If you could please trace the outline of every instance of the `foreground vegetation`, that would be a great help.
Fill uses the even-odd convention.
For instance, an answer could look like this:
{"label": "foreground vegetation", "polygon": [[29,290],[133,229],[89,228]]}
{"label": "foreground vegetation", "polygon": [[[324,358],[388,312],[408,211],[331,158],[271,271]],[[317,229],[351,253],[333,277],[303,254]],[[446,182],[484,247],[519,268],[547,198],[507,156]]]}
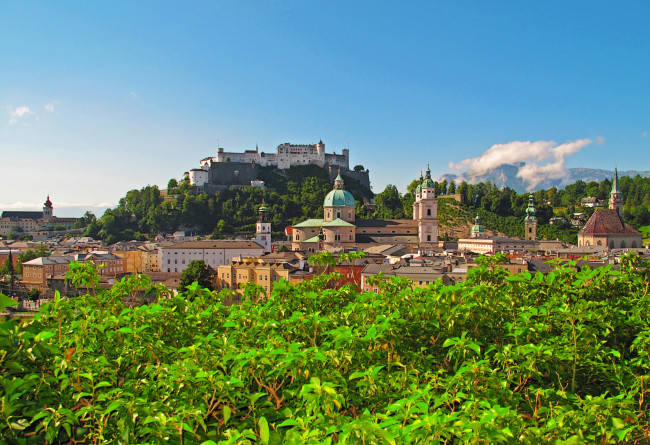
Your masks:
{"label": "foreground vegetation", "polygon": [[[633,257],[624,259],[620,272],[607,267],[575,271],[572,262],[545,276],[527,273],[511,276],[483,258],[483,267],[472,270],[467,281],[454,286],[432,285],[427,289],[412,289],[409,281],[376,279],[382,293],[358,293],[349,288],[324,290],[328,275],[294,287],[282,281],[268,300],[260,299],[261,289],[249,285],[241,305],[229,306],[222,304],[231,294],[210,292],[193,284],[182,295],[172,296],[163,288],[150,286],[148,278],[134,275],[107,292],[93,286],[98,276],[85,265],[76,265],[69,274],[74,284],[90,288],[90,294],[69,300],[57,298],[30,323],[20,326],[8,320],[0,326],[1,409],[0,436],[10,443],[205,443],[234,444],[257,443],[327,444],[466,443],[602,443],[631,442],[650,438],[648,409],[650,378],[649,268]],[[120,300],[143,290],[159,296],[157,303],[129,309]]]}

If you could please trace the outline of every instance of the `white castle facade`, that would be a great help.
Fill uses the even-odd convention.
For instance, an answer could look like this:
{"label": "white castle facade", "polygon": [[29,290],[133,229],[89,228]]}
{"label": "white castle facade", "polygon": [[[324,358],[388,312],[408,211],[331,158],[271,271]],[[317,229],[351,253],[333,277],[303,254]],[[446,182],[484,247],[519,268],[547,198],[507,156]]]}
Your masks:
{"label": "white castle facade", "polygon": [[340,168],[345,171],[349,170],[349,149],[343,149],[341,154],[325,153],[325,145],[322,140],[315,144],[297,144],[283,143],[278,146],[275,153],[260,152],[257,146],[255,150],[247,150],[243,152],[227,152],[222,148],[217,148],[217,157],[209,157],[200,161],[200,168],[189,172],[191,185],[203,185],[208,179],[207,173],[212,163],[245,163],[256,164],[263,167],[272,166],[281,169],[287,169],[296,166],[313,164],[323,167],[328,165],[334,168]]}

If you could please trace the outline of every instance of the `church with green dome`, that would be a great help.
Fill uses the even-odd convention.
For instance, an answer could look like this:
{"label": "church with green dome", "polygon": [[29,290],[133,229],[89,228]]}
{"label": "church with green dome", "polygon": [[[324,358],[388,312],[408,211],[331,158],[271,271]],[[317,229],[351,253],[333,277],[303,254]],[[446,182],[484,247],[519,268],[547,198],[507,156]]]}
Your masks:
{"label": "church with green dome", "polygon": [[345,189],[344,181],[340,174],[335,179],[333,188],[326,196],[323,203],[323,219],[309,219],[295,225],[288,230],[292,237],[292,250],[312,252],[323,250],[343,250],[355,247],[380,243],[385,244],[399,244],[415,246],[424,248],[437,246],[438,241],[437,200],[433,181],[427,168],[426,176],[421,178],[415,192],[415,201],[413,205],[413,220],[356,220],[356,203],[352,194]]}

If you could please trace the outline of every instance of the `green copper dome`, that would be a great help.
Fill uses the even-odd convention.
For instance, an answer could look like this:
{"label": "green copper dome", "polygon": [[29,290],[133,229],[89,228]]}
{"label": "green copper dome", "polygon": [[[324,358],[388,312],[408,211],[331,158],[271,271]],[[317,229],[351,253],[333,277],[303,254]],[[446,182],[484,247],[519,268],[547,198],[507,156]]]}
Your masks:
{"label": "green copper dome", "polygon": [[345,190],[332,190],[326,195],[323,206],[325,207],[340,206],[355,206],[355,200],[353,196],[349,191]]}
{"label": "green copper dome", "polygon": [[529,202],[528,206],[525,211],[526,215],[525,219],[528,220],[535,220],[537,219],[536,214],[536,209],[534,206],[533,196],[531,193],[529,196]]}
{"label": "green copper dome", "polygon": [[427,188],[435,188],[434,183],[432,179],[431,178],[431,174],[429,166],[427,166],[427,168],[424,180],[422,181],[421,186],[422,189]]}
{"label": "green copper dome", "polygon": [[481,224],[479,216],[478,217],[478,213],[475,218],[475,225],[473,225],[471,229],[471,233],[484,233],[485,231],[484,227]]}

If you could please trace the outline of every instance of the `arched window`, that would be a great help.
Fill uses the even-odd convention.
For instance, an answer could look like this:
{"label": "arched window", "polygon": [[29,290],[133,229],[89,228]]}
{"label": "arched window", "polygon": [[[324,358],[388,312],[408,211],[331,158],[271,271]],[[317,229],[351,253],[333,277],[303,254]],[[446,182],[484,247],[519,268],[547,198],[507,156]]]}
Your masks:
{"label": "arched window", "polygon": [[621,241],[620,247],[622,248],[626,248],[626,244],[625,241]]}
{"label": "arched window", "polygon": [[600,239],[597,243],[598,246],[602,246],[602,242]]}
{"label": "arched window", "polygon": [[611,242],[610,240],[609,247],[611,249],[615,248],[615,244],[613,240]]}
{"label": "arched window", "polygon": [[633,248],[636,248],[637,246],[636,241],[634,241],[631,243],[631,247]]}

